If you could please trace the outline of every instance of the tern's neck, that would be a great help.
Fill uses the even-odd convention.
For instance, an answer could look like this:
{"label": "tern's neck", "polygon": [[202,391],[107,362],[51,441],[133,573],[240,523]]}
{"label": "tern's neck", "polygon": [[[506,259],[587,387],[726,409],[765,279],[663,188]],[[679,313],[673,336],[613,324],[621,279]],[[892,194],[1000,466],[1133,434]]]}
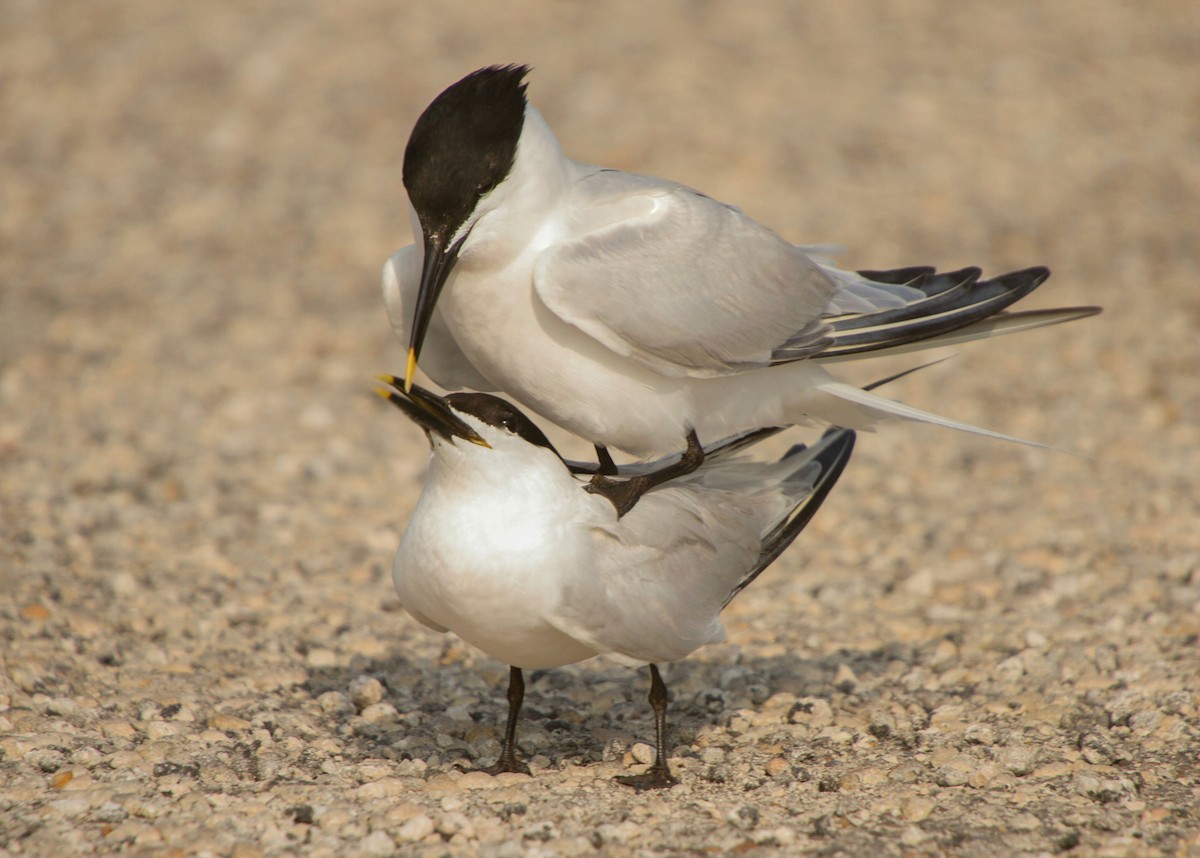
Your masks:
{"label": "tern's neck", "polygon": [[523,129],[518,144],[516,159],[510,177],[515,185],[523,186],[534,185],[543,193],[557,197],[566,189],[571,177],[571,168],[577,166],[563,154],[560,144],[548,124],[536,108],[530,105],[526,107]]}
{"label": "tern's neck", "polygon": [[494,495],[512,501],[517,495],[544,496],[535,498],[526,497],[526,501],[545,502],[552,497],[558,502],[584,492],[554,452],[546,448],[530,444],[508,433],[491,431],[489,427],[467,418],[475,426],[479,426],[491,447],[484,447],[461,440],[447,441],[439,439],[435,441],[428,483],[436,482],[442,491],[476,495]]}
{"label": "tern's neck", "polygon": [[485,541],[496,538],[494,532],[523,528],[536,535],[548,532],[563,521],[588,518],[588,502],[596,498],[586,493],[553,452],[510,437],[507,442],[498,442],[490,449],[463,442],[435,441],[435,447],[421,502],[439,515],[449,515],[472,521],[476,537]]}
{"label": "tern's neck", "polygon": [[461,267],[468,270],[475,265],[495,266],[516,255],[554,240],[553,232],[578,165],[565,157],[552,131],[535,107],[529,106],[526,110],[525,121],[513,167],[507,178],[480,203],[483,213],[474,225],[460,262]]}

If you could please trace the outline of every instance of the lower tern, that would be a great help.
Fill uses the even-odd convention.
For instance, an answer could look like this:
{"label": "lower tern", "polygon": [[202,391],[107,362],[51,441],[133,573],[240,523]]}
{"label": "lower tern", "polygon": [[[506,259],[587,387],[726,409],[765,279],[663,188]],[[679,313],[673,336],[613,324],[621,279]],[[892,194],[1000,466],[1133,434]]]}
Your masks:
{"label": "lower tern", "polygon": [[850,458],[856,436],[852,430],[831,429],[812,447],[795,446],[778,463],[752,461],[732,454],[779,429],[752,431],[713,446],[702,468],[646,490],[632,511],[622,517],[609,499],[587,491],[576,474],[591,474],[596,468],[564,461],[537,426],[509,402],[484,393],[456,393],[443,398],[395,377],[381,377],[395,389],[378,391],[424,429],[433,449],[425,484],[394,560],[393,580],[403,606],[417,620],[436,631],[448,631],[510,666],[509,711],[500,757],[487,772],[529,772],[516,753],[516,725],[524,694],[523,670],[556,667],[604,654],[631,666],[649,665],[656,732],[656,760],[647,772],[617,779],[639,790],[672,786],[665,739],[667,690],[657,666],[726,638],[719,614],[728,603],[786,549],[820,507]]}
{"label": "lower tern", "polygon": [[[757,426],[826,423],[862,430],[896,417],[1017,440],[896,402],[834,379],[826,363],[945,345],[1077,319],[1099,311],[1091,306],[1009,313],[1006,308],[1038,287],[1050,274],[1045,267],[1030,268],[983,280],[977,267],[942,274],[929,267],[853,273],[822,263],[818,248],[794,245],[733,207],[676,182],[583,164],[565,156],[548,124],[526,98],[527,66],[509,65],[478,69],[439,94],[416,121],[404,153],[403,176],[417,243],[394,253],[383,269],[383,293],[393,328],[409,344],[405,386],[411,386],[419,357],[426,374],[446,390],[498,391],[595,445],[604,462],[609,446],[642,457],[688,448],[660,480],[686,472],[704,461],[700,439],[724,437]],[[631,499],[655,481],[644,475],[626,486]]]}

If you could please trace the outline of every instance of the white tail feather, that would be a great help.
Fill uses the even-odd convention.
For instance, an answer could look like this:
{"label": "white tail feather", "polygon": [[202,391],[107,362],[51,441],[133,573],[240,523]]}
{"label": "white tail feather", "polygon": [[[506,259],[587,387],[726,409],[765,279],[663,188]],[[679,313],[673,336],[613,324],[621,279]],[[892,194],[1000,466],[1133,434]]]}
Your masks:
{"label": "white tail feather", "polygon": [[1049,449],[1049,445],[1019,438],[934,414],[875,394],[860,388],[838,382],[827,382],[819,386],[820,391],[854,405],[865,412],[873,420],[901,419],[930,424],[966,432],[994,439],[1045,449]]}
{"label": "white tail feather", "polygon": [[843,361],[888,356],[938,347],[950,346],[975,340],[1014,333],[1067,322],[1093,315],[1100,312],[1100,308],[1085,306],[998,314],[964,327],[930,338],[866,352],[825,357],[816,356],[812,359],[822,364]]}

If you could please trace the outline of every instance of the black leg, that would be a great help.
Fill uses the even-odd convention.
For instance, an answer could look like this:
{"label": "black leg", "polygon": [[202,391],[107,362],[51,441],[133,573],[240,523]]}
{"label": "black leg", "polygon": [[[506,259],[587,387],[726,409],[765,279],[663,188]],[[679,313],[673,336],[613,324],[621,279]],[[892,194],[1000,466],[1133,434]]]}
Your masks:
{"label": "black leg", "polygon": [[678,462],[653,472],[623,479],[614,480],[604,474],[603,470],[595,475],[586,488],[589,492],[602,495],[614,504],[619,518],[628,513],[645,493],[654,487],[668,481],[692,472],[699,468],[704,461],[705,454],[694,429],[689,430],[686,449]]}
{"label": "black leg", "polygon": [[510,678],[507,696],[509,710],[501,752],[495,764],[484,769],[461,769],[465,771],[482,771],[492,775],[507,772],[530,774],[529,768],[516,757],[516,729],[524,693],[524,682],[522,670],[516,667],[510,667]]}
{"label": "black leg", "polygon": [[679,782],[671,775],[667,761],[666,734],[666,715],[668,700],[668,692],[656,665],[652,663],[649,666],[652,680],[649,696],[649,701],[655,717],[656,739],[656,758],[651,767],[643,774],[630,776],[620,776],[616,778],[618,782],[640,791],[651,789],[667,788]]}
{"label": "black leg", "polygon": [[597,455],[598,465],[597,474],[613,476],[618,475],[618,469],[606,447],[597,443],[594,447]]}
{"label": "black leg", "polygon": [[522,670],[516,667],[510,667],[510,680],[507,695],[509,710],[501,753],[495,764],[488,769],[489,773],[512,772],[530,774],[528,767],[516,758],[516,728],[524,694],[524,682]]}

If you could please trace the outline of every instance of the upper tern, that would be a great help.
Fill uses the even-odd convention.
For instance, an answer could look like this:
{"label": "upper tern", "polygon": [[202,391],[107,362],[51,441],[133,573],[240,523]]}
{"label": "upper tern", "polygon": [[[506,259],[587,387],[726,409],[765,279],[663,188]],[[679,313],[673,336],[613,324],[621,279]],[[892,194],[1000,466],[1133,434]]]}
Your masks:
{"label": "upper tern", "polygon": [[733,454],[777,429],[756,430],[713,446],[701,469],[648,489],[631,512],[619,518],[615,504],[586,490],[574,473],[595,470],[564,461],[536,425],[510,403],[484,393],[456,393],[443,398],[391,376],[382,376],[395,390],[378,390],[424,429],[433,449],[425,485],[394,560],[393,579],[403,607],[419,621],[438,631],[448,631],[510,665],[509,714],[500,759],[487,771],[529,771],[516,755],[515,730],[524,690],[522,668],[550,668],[604,654],[630,665],[650,664],[650,700],[656,723],[656,761],[646,773],[617,779],[640,790],[676,783],[668,768],[665,738],[667,692],[656,663],[680,659],[703,645],[725,639],[719,612],[790,544],[824,501],[850,457],[856,435],[851,430],[831,429],[813,447],[795,446],[778,463],[756,462]]}
{"label": "upper tern", "polygon": [[[819,260],[819,248],[794,245],[739,210],[676,182],[578,163],[565,156],[543,116],[526,100],[526,66],[507,65],[476,70],[438,95],[417,120],[404,152],[403,178],[419,243],[398,250],[383,267],[383,292],[392,326],[409,347],[405,386],[411,386],[418,358],[429,377],[447,390],[501,391],[554,423],[596,444],[604,462],[609,445],[643,457],[678,449],[687,441],[684,457],[657,479],[688,472],[704,459],[700,442],[761,426],[822,422],[861,430],[890,417],[920,421],[1010,440],[1018,440],[908,406],[835,380],[823,364],[839,360],[952,344],[1089,316],[1099,308],[1079,307],[1011,313],[1004,309],[1039,286],[1050,274],[1040,266],[981,281],[977,267],[943,274],[926,267],[856,273],[838,270]],[[633,499],[655,480],[643,474],[625,487]]]}

